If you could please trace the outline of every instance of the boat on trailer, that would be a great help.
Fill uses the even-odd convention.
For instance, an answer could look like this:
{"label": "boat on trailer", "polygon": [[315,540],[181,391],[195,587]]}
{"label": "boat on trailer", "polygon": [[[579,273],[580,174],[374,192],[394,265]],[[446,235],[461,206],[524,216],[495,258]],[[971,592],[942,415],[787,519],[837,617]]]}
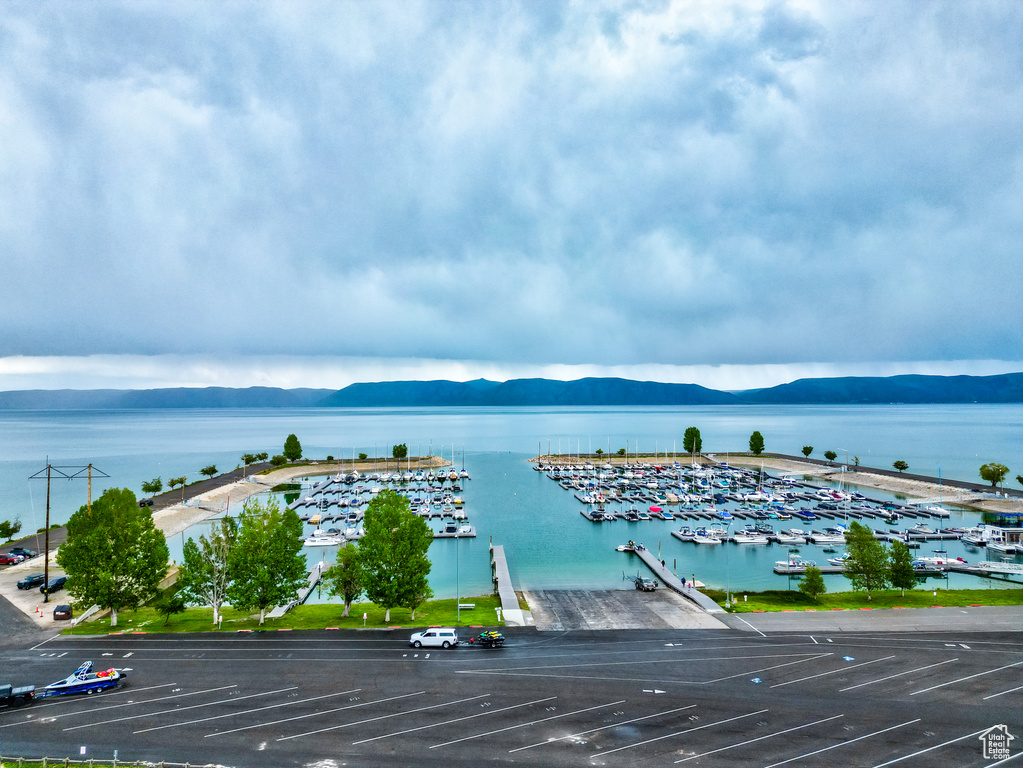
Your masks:
{"label": "boat on trailer", "polygon": [[87,660],[74,672],[64,679],[49,684],[40,692],[36,691],[36,697],[42,697],[72,694],[85,694],[90,695],[109,688],[115,688],[127,677],[123,671],[112,668],[96,672],[92,671],[93,662]]}

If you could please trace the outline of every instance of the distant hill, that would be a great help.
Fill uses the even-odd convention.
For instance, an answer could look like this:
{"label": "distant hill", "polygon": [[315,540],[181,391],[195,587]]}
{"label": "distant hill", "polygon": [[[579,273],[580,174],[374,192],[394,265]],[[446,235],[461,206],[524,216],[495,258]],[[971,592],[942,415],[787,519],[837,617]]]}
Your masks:
{"label": "distant hill", "polygon": [[79,410],[170,408],[234,408],[301,407],[318,405],[332,390],[326,389],[287,389],[260,387],[235,388],[208,387],[204,388],[175,388],[140,390],[115,390],[111,389],[89,390],[29,390],[0,392],[0,409],[7,410],[21,409],[36,410]]}
{"label": "distant hill", "polygon": [[774,387],[737,393],[741,400],[748,403],[775,404],[938,403],[998,403],[1023,402],[1023,372],[981,377],[967,376],[902,375],[889,377],[849,377],[818,379],[802,379]]}
{"label": "distant hill", "polygon": [[636,381],[616,378],[586,378],[569,382],[541,379],[516,379],[501,383],[481,379],[462,383],[447,381],[418,382],[414,381],[353,384],[324,399],[321,405],[346,407],[389,406],[532,406],[665,405],[732,404],[741,402],[735,395],[694,385]]}
{"label": "distant hill", "polygon": [[140,390],[33,390],[0,392],[0,410],[71,410],[177,408],[377,407],[566,406],[778,404],[959,403],[1023,403],[1023,372],[983,377],[906,375],[889,377],[857,377],[802,379],[774,387],[729,393],[694,385],[629,380],[618,378],[585,378],[569,382],[543,379],[520,379],[498,382],[481,379],[465,382],[440,380],[357,383],[340,390],[319,389],[239,388],[175,388]]}

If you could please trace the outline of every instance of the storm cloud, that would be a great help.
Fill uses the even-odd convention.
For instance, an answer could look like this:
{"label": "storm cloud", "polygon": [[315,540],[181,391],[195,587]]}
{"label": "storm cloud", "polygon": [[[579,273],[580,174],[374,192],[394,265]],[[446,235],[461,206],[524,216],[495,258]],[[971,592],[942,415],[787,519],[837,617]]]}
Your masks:
{"label": "storm cloud", "polygon": [[695,2],[5,3],[0,12],[0,246],[3,250],[0,357],[117,355],[278,356],[471,361],[519,366],[784,365],[815,361],[841,364],[1000,359],[1023,348],[1023,257],[1023,6],[1017,3]]}

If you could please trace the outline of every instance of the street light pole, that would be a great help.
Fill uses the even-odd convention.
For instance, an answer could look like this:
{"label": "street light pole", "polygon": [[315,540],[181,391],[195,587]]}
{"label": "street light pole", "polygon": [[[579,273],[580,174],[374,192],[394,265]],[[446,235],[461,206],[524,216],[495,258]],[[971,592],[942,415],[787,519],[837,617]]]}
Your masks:
{"label": "street light pole", "polygon": [[459,538],[456,531],[455,538],[456,560],[456,624],[460,622],[460,612],[459,579]]}

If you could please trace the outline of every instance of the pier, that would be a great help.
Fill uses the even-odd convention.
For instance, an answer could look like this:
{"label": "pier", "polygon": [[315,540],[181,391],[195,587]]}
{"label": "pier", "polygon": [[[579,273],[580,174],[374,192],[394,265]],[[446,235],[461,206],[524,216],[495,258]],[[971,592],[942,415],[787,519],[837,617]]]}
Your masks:
{"label": "pier", "polygon": [[513,587],[503,546],[490,544],[491,563],[493,578],[499,596],[501,600],[504,622],[506,626],[525,626],[531,623],[531,618],[527,611],[523,611],[519,606],[518,598]]}
{"label": "pier", "polygon": [[326,564],[322,561],[318,561],[312,567],[308,575],[308,579],[307,586],[301,589],[298,594],[298,598],[283,606],[279,606],[274,609],[265,617],[269,619],[283,617],[286,612],[297,605],[303,604],[311,592],[317,585],[321,579],[322,572]]}
{"label": "pier", "polygon": [[644,547],[626,546],[622,551],[631,552],[639,557],[665,586],[695,603],[709,613],[723,613],[724,609],[693,587],[684,587],[678,578]]}

